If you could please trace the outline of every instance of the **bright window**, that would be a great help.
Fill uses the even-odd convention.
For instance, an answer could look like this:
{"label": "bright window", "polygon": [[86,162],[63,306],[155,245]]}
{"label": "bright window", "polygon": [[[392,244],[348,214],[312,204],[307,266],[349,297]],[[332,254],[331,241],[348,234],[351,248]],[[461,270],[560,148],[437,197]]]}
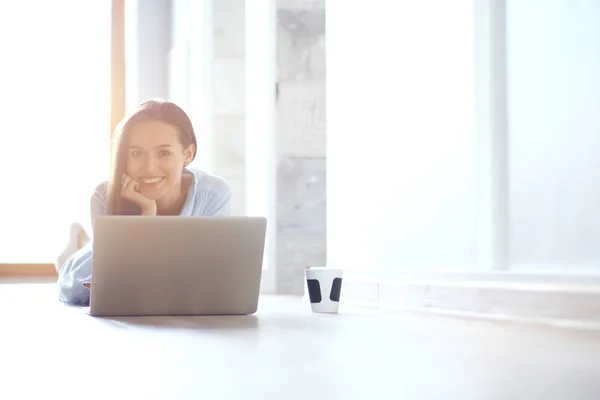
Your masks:
{"label": "bright window", "polygon": [[0,5],[0,47],[2,51],[2,62],[0,66],[0,103],[2,118],[0,133],[3,153],[0,159],[0,169],[2,173],[2,200],[0,210],[0,263],[25,263],[52,262],[64,247],[68,239],[70,223],[77,221],[89,226],[89,198],[95,186],[108,176],[109,160],[110,100],[110,21],[111,1],[97,1],[56,0],[51,1],[13,1]]}

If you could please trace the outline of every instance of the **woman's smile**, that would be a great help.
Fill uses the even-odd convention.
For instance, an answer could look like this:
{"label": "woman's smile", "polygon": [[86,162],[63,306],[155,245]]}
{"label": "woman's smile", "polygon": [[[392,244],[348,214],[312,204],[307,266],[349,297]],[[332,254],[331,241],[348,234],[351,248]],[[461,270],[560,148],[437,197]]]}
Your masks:
{"label": "woman's smile", "polygon": [[163,181],[164,179],[164,177],[148,177],[146,178],[140,178],[140,180],[143,184],[150,185],[156,185]]}

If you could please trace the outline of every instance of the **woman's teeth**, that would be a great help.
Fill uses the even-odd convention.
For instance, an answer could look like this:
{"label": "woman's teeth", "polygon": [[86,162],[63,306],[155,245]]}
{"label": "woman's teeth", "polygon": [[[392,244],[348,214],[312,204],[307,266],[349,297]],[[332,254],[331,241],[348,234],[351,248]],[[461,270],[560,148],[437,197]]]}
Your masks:
{"label": "woman's teeth", "polygon": [[157,183],[163,180],[165,178],[163,177],[159,177],[155,178],[143,178],[140,180],[144,183],[148,184],[152,184]]}

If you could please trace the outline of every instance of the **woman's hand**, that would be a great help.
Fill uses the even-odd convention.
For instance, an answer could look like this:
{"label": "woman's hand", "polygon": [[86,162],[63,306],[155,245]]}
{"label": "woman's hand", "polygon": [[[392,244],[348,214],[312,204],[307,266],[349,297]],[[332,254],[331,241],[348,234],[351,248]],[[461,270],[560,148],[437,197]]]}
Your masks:
{"label": "woman's hand", "polygon": [[140,186],[139,182],[133,179],[129,176],[127,174],[123,174],[122,180],[121,182],[122,186],[121,195],[123,198],[140,207],[141,211],[141,215],[148,216],[155,216],[157,213],[157,206],[155,201],[149,199],[142,195],[139,191]]}

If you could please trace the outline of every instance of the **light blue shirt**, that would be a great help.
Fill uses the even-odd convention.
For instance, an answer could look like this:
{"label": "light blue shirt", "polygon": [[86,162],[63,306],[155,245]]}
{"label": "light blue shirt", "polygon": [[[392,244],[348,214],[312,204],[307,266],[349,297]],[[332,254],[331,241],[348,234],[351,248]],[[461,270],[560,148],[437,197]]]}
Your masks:
{"label": "light blue shirt", "polygon": [[[180,214],[182,216],[229,216],[230,210],[231,188],[224,180],[218,177],[197,169],[190,168],[184,170],[184,174],[191,174],[194,180],[188,189],[185,201]],[[69,257],[61,267],[58,278],[59,294],[60,301],[71,304],[89,306],[89,290],[83,286],[84,282],[91,281],[93,237],[92,237],[88,244]],[[91,199],[91,221],[93,230],[94,222],[97,217],[107,214],[107,182],[105,181],[97,187]]]}

